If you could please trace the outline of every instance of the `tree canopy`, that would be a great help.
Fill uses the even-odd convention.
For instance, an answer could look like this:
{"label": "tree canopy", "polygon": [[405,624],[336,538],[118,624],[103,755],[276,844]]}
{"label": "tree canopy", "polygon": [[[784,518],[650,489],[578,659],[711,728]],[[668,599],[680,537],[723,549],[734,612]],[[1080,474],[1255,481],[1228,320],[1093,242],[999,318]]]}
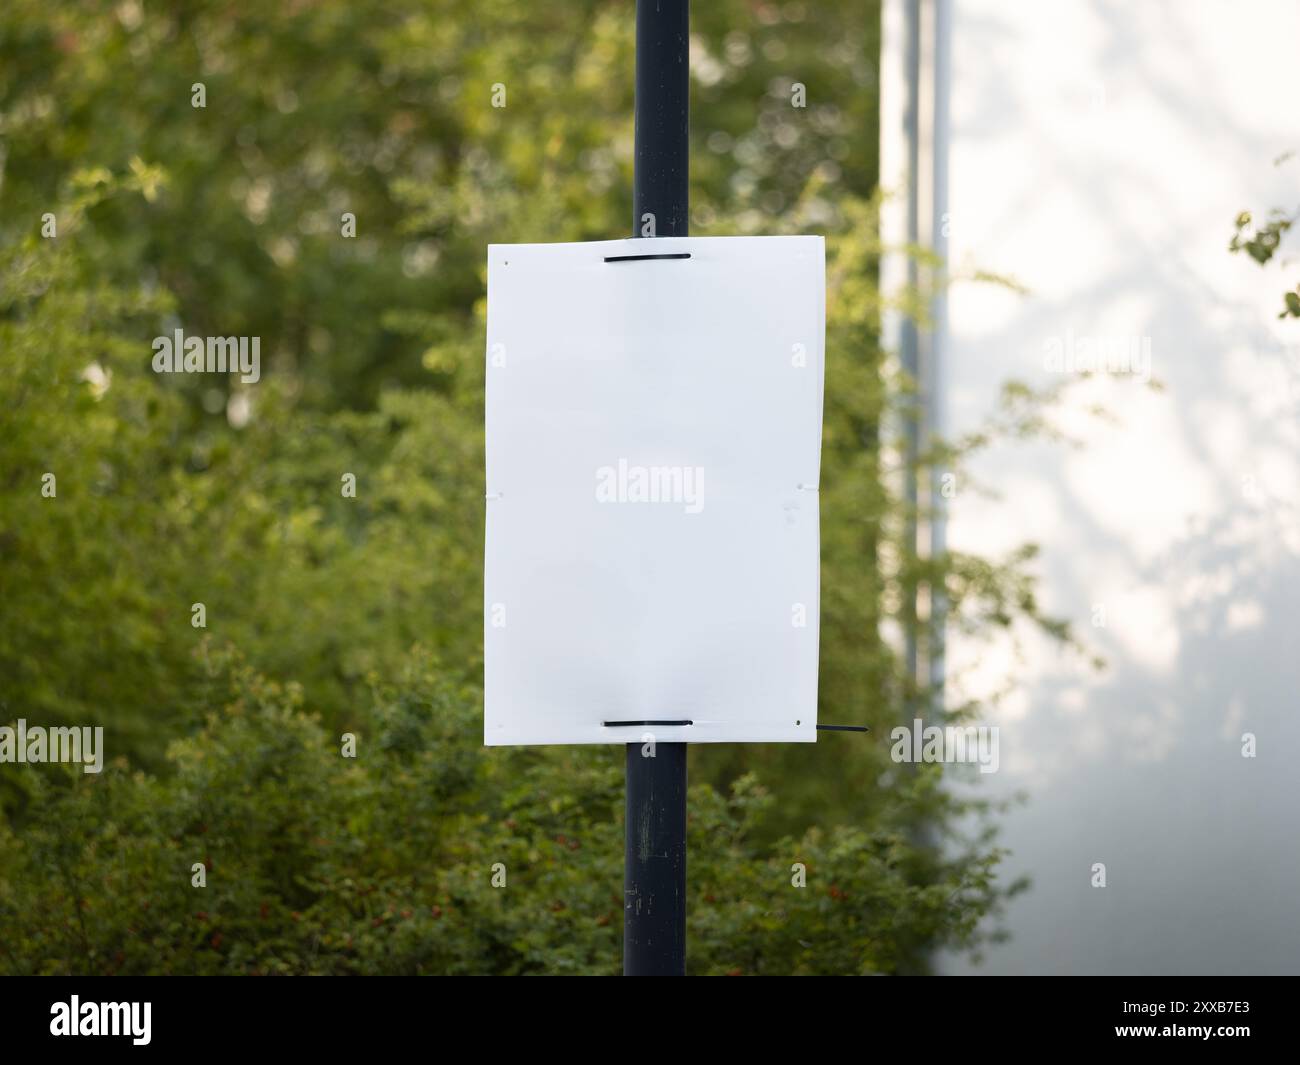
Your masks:
{"label": "tree canopy", "polygon": [[[10,973],[616,972],[621,931],[622,749],[485,750],[481,745],[484,292],[487,243],[615,238],[631,233],[633,17],[623,1],[525,5],[497,0],[414,0],[384,4],[78,3],[8,0],[0,23],[0,722],[104,726],[109,763],[99,776],[44,766],[0,766],[0,957]],[[914,391],[882,346],[876,268],[878,8],[724,0],[694,6],[692,52],[692,233],[819,233],[828,237],[828,324],[822,504],[821,719],[869,724],[872,738],[829,734],[820,743],[692,750],[689,970],[704,973],[916,972],[937,946],[979,947],[981,923],[1017,885],[1000,884],[986,806],[944,788],[942,767],[893,764],[885,736],[921,696],[885,634],[917,587],[943,588],[957,622],[975,631],[1029,621],[1066,635],[1034,602],[1031,547],[1006,560],[916,555],[892,467]],[[261,338],[262,378],[153,373],[151,342],[173,332]],[[962,451],[934,441],[919,460],[955,468]],[[343,733],[356,737],[356,758],[340,756]]]}

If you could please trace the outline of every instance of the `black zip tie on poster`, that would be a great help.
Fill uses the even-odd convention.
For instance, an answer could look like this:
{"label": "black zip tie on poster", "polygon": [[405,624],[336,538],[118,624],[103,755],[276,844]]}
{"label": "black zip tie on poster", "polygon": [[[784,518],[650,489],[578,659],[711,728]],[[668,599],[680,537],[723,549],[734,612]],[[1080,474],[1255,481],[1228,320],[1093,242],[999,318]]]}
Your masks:
{"label": "black zip tie on poster", "polygon": [[664,253],[662,254],[639,254],[603,257],[606,263],[617,262],[655,260],[670,260],[691,259],[691,253]]}

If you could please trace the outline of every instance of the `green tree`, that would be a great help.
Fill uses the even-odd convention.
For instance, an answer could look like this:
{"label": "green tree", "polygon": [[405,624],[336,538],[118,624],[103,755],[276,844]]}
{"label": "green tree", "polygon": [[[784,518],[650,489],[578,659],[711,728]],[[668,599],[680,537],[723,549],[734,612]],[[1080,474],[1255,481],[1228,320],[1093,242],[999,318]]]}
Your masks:
{"label": "green tree", "polygon": [[[13,0],[0,15],[0,669],[0,718],[104,727],[112,765],[98,778],[34,767],[0,769],[0,938],[12,972],[609,972],[619,952],[621,750],[483,751],[480,747],[484,247],[489,241],[601,239],[630,232],[632,22],[626,3],[603,0],[540,7],[493,0],[413,0],[376,11],[340,2],[281,7],[189,0],[166,8]],[[957,830],[988,807],[954,797],[937,766],[900,774],[884,739],[916,693],[880,630],[918,588],[944,588],[956,623],[979,632],[1027,622],[1067,635],[1033,600],[1031,548],[1004,560],[917,557],[903,535],[908,515],[885,470],[894,425],[914,399],[880,348],[875,189],[877,10],[726,2],[696,6],[693,43],[692,222],[694,233],[824,232],[828,239],[828,322],[823,487],[822,719],[870,724],[872,738],[692,751],[692,971],[915,971],[936,945],[978,945],[977,923],[1005,898],[990,837]],[[173,378],[151,372],[152,339],[178,328],[192,335],[258,335],[265,360],[261,382]],[[1037,429],[1037,398],[1013,387],[1001,432]],[[952,468],[992,435],[928,447],[920,461]],[[499,860],[510,871],[507,889],[491,888],[488,871]],[[190,887],[192,862],[209,864],[209,888]],[[340,757],[341,733],[360,736],[359,758]],[[946,844],[942,853],[917,841],[924,825]],[[808,888],[790,886],[793,864],[807,866]],[[41,495],[44,474],[56,474],[57,496]]]}

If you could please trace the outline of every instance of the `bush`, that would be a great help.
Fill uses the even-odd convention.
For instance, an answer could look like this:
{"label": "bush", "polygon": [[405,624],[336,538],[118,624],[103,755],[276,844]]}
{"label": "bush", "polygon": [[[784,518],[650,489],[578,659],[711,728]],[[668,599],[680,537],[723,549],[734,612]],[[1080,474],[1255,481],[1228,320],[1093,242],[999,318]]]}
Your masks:
{"label": "bush", "polygon": [[[10,972],[217,974],[613,973],[620,968],[623,780],[619,749],[485,749],[476,741],[482,712],[476,690],[444,680],[428,655],[415,653],[400,683],[379,691],[356,737],[356,758],[342,756],[342,741],[302,708],[300,691],[268,681],[228,652],[211,656],[211,680],[223,703],[196,735],[171,745],[168,774],[153,778],[118,759],[97,776],[76,772],[52,787],[46,766],[24,766],[38,801],[21,833],[0,824],[0,847],[7,856],[0,885],[0,938]],[[970,942],[974,918],[995,899],[987,873],[952,867],[926,887],[911,882],[912,849],[902,832],[841,826],[764,846],[754,835],[773,800],[747,775],[725,797],[706,784],[690,792],[689,969],[702,973],[884,973],[914,962],[919,947]],[[806,887],[792,885],[794,863],[806,867]],[[206,886],[193,886],[194,863],[203,863]],[[497,863],[504,867],[505,886],[492,886]]]}

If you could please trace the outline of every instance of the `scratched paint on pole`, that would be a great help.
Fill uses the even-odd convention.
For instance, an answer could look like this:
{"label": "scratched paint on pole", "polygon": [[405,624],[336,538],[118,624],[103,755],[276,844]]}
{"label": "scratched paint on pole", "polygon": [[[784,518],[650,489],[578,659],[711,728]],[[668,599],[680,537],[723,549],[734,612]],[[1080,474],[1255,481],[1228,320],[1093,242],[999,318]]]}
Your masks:
{"label": "scratched paint on pole", "polygon": [[630,241],[489,246],[486,390],[485,741],[488,745],[637,742],[648,732],[658,742],[815,742],[819,603],[818,493],[824,369],[824,242],[819,236],[636,239]]}

